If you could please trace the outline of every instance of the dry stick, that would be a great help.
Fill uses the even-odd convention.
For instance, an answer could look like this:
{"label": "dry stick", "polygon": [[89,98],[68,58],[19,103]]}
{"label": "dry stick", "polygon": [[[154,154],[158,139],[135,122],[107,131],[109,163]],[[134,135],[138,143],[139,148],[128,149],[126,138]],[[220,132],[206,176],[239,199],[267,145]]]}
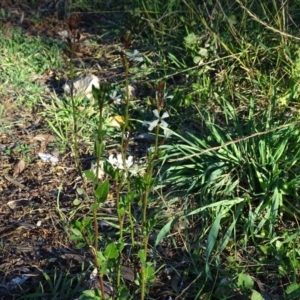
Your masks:
{"label": "dry stick", "polygon": [[247,140],[257,136],[260,136],[283,128],[299,124],[300,122],[300,121],[295,121],[297,122],[294,122],[282,125],[272,129],[261,132],[255,133],[249,136],[237,139],[227,142],[222,145],[206,149],[200,152],[196,153],[180,158],[176,159],[171,159],[167,161],[169,162],[173,162],[180,161],[192,158],[192,157],[199,156],[205,153],[215,151],[225,147],[229,145],[239,143],[239,142]]}
{"label": "dry stick", "polygon": [[248,9],[238,0],[235,1],[250,15],[253,19],[267,28],[273,31],[274,32],[278,33],[283,36],[289,37],[298,40],[300,40],[300,38],[289,34],[280,30],[276,29],[277,28],[272,27],[266,23],[264,22],[260,19],[253,13]]}

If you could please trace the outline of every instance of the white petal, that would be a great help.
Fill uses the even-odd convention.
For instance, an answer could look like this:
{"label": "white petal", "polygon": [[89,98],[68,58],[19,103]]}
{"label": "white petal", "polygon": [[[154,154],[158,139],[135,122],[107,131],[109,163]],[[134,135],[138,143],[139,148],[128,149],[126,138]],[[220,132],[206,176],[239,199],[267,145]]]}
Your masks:
{"label": "white petal", "polygon": [[121,99],[118,98],[114,100],[113,103],[116,105],[121,105]]}
{"label": "white petal", "polygon": [[159,121],[160,120],[156,120],[152,121],[149,125],[148,130],[151,131],[158,125]]}
{"label": "white petal", "polygon": [[129,169],[129,171],[132,176],[136,176],[138,173],[138,167],[136,166],[134,167]]}
{"label": "white petal", "polygon": [[127,168],[130,168],[133,164],[133,156],[129,156],[127,160],[126,161]]}
{"label": "white petal", "polygon": [[155,117],[159,118],[159,114],[157,109],[153,110],[153,112],[154,116],[155,114]]}
{"label": "white petal", "polygon": [[167,123],[163,120],[161,120],[161,127],[167,128],[168,127],[168,123]]}
{"label": "white petal", "polygon": [[112,99],[115,99],[117,93],[118,92],[114,91],[108,96]]}
{"label": "white petal", "polygon": [[164,134],[165,138],[169,138],[172,134],[172,131],[169,129],[165,128],[164,130]]}
{"label": "white petal", "polygon": [[143,121],[142,126],[144,126],[148,127],[151,122],[147,121]]}
{"label": "white petal", "polygon": [[134,60],[138,62],[143,62],[143,57],[135,57]]}
{"label": "white petal", "polygon": [[118,154],[117,157],[117,162],[119,167],[122,166],[123,168],[123,163],[122,154]]}
{"label": "white petal", "polygon": [[166,92],[164,95],[164,99],[171,99],[175,96],[171,95],[168,95]]}
{"label": "white petal", "polygon": [[134,50],[132,55],[135,56],[140,53],[139,52],[139,51],[135,49],[136,50]]}
{"label": "white petal", "polygon": [[117,160],[115,159],[113,154],[109,155],[109,156],[108,160],[110,164],[114,167],[116,166]]}
{"label": "white petal", "polygon": [[168,112],[164,112],[161,118],[162,119],[170,117],[169,116]]}

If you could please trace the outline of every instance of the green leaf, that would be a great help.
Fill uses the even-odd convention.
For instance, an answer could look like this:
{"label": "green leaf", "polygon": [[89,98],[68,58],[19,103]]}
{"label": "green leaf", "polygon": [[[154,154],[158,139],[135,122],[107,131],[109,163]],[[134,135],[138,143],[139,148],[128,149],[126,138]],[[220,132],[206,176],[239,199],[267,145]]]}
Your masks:
{"label": "green leaf", "polygon": [[90,205],[90,209],[91,211],[98,210],[99,206],[99,203],[93,203]]}
{"label": "green leaf", "polygon": [[85,290],[87,291],[83,291],[81,297],[80,295],[79,300],[101,300],[102,298],[103,297],[96,296],[95,290]]}
{"label": "green leaf", "polygon": [[199,38],[198,36],[193,33],[188,34],[184,39],[186,44],[196,44],[198,42]]}
{"label": "green leaf", "polygon": [[[160,242],[169,232],[173,226],[175,224],[176,224],[179,218],[176,218],[170,221],[162,228],[157,236],[156,243],[155,241],[155,246],[156,246],[160,243]],[[154,248],[155,249],[156,247],[154,247]]]}
{"label": "green leaf", "polygon": [[76,198],[76,199],[73,200],[73,205],[77,206],[80,205],[81,201],[80,200]]}
{"label": "green leaf", "polygon": [[288,295],[288,299],[299,299],[300,297],[300,285],[297,283],[295,282],[291,284],[286,288],[286,294]]}
{"label": "green leaf", "polygon": [[106,248],[104,253],[106,257],[106,258],[111,259],[115,259],[119,257],[119,253],[115,244],[113,243],[109,243],[111,244],[108,244]]}
{"label": "green leaf", "polygon": [[[224,200],[207,205],[197,209],[182,216],[185,217],[190,216],[201,212],[208,209],[209,208],[219,207],[222,205],[227,206],[225,207],[230,207],[236,204],[243,202],[245,200],[242,198],[235,198],[237,199],[228,200]],[[170,221],[162,228],[157,236],[156,243],[155,241],[155,246],[157,246],[160,242],[168,233],[170,231],[174,224],[176,224],[179,218],[180,217],[177,217]],[[154,250],[155,252],[155,248],[154,246]]]}
{"label": "green leaf", "polygon": [[91,170],[87,170],[85,171],[84,172],[84,173],[87,178],[88,179],[92,181],[93,183],[94,181],[96,178],[96,177],[93,171]]}
{"label": "green leaf", "polygon": [[146,259],[146,254],[144,250],[142,248],[140,251],[139,249],[138,255],[141,261],[142,265],[145,265],[146,261],[147,257]]}
{"label": "green leaf", "polygon": [[255,290],[252,290],[251,300],[264,300],[264,299],[260,293]]}
{"label": "green leaf", "polygon": [[228,18],[228,22],[233,25],[237,24],[238,23],[235,15],[231,14],[230,14]]}
{"label": "green leaf", "polygon": [[250,275],[242,273],[241,272],[238,276],[238,286],[242,289],[252,289],[254,284],[254,282]]}
{"label": "green leaf", "polygon": [[146,281],[150,281],[154,279],[155,277],[155,272],[153,267],[149,264],[148,263],[144,270],[145,274],[145,277]]}
{"label": "green leaf", "polygon": [[78,243],[76,245],[77,250],[78,249],[80,249],[86,246],[86,243],[82,242]]}
{"label": "green leaf", "polygon": [[218,236],[218,234],[220,227],[220,222],[223,212],[221,207],[217,216],[211,228],[207,239],[206,250],[206,273],[209,277],[210,276],[209,263],[209,259],[215,244]]}
{"label": "green leaf", "polygon": [[99,263],[99,265],[101,265],[105,262],[107,261],[107,260],[102,251],[97,251],[97,259]]}
{"label": "green leaf", "polygon": [[199,49],[198,54],[202,57],[207,57],[208,55],[208,50],[205,48],[200,48],[200,51]]}
{"label": "green leaf", "polygon": [[109,191],[109,181],[107,180],[105,180],[95,191],[94,193],[99,203],[102,203],[106,201]]}
{"label": "green leaf", "polygon": [[85,193],[85,191],[81,188],[77,188],[76,191],[78,195],[84,195]]}
{"label": "green leaf", "polygon": [[184,215],[184,217],[190,216],[196,214],[209,208],[218,207],[222,205],[225,207],[230,207],[234,205],[244,201],[244,199],[242,198],[234,198],[236,199],[228,200],[224,200],[207,205],[197,209]]}
{"label": "green leaf", "polygon": [[80,230],[76,228],[71,228],[71,230],[75,236],[82,237],[82,234]]}
{"label": "green leaf", "polygon": [[201,57],[199,56],[195,56],[193,57],[193,61],[196,65],[197,64],[201,61]]}

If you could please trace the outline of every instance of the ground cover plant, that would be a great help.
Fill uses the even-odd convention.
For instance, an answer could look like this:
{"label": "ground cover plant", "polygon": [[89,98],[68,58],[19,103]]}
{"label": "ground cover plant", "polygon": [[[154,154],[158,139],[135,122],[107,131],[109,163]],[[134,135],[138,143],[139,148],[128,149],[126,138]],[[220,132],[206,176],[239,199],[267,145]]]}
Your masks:
{"label": "ground cover plant", "polygon": [[[30,1],[23,3],[4,1],[1,8],[0,65],[0,152],[0,223],[0,298],[5,299],[299,299],[299,161],[299,50],[298,25],[300,8],[297,1],[184,1],[77,1]],[[89,93],[80,93],[75,81],[92,75],[100,80],[89,86]]]}

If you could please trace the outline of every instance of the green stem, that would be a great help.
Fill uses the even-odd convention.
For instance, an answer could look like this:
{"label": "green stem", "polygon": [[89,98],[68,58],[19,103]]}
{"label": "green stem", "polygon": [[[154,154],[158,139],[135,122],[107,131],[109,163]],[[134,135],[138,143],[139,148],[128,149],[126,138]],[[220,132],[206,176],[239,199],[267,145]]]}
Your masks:
{"label": "green stem", "polygon": [[[121,148],[122,158],[126,176],[127,192],[128,196],[130,193],[131,189],[131,185],[129,177],[129,171],[126,162],[126,155],[128,146],[126,134],[126,131],[128,127],[129,119],[129,106],[130,102],[129,89],[129,67],[128,60],[125,53],[124,53],[124,57],[125,77],[126,101],[125,113],[124,120],[124,124],[122,128]],[[127,209],[129,218],[130,225],[131,239],[132,247],[134,247],[134,224],[132,216],[131,203],[131,201],[128,201],[128,205]]]}
{"label": "green stem", "polygon": [[98,272],[97,275],[98,273],[98,278],[99,280],[101,293],[102,299],[105,299],[105,290],[103,281],[103,277],[100,272],[100,267],[98,263],[97,256],[97,250],[92,247],[91,246],[93,257],[94,255],[94,263],[96,267]]}
{"label": "green stem", "polygon": [[[123,236],[124,217],[125,215],[119,211],[120,205],[120,194],[122,186],[120,184],[117,189],[116,196],[116,204],[118,212],[117,211],[119,224],[120,236],[120,240],[122,240]],[[121,281],[121,263],[122,257],[120,254],[118,258],[117,271],[117,289],[119,289]],[[116,181],[115,183],[117,184]]]}
{"label": "green stem", "polygon": [[73,127],[74,135],[73,133],[74,141],[74,150],[76,167],[79,172],[81,178],[83,181],[83,177],[80,162],[79,156],[78,135],[78,119],[76,107],[74,97],[74,86],[73,86],[75,74],[74,73],[74,69],[73,62],[75,54],[75,45],[73,41],[72,42],[73,37],[72,36],[70,47],[71,53],[70,66],[69,64],[70,69],[71,85],[71,99],[72,109],[73,123]]}
{"label": "green stem", "polygon": [[[103,149],[102,125],[103,121],[103,110],[105,94],[101,94],[102,99],[100,99],[99,104],[99,114],[98,131],[97,136],[98,140],[98,144],[96,148],[96,155],[97,159],[96,166],[96,170],[94,186],[94,190],[98,189],[99,184],[98,179],[98,175],[100,167],[100,161]],[[93,212],[94,230],[95,234],[94,239],[94,244],[93,253],[94,257],[95,265],[98,271],[98,275],[100,284],[100,287],[103,300],[104,298],[104,291],[103,278],[100,272],[100,270],[97,258],[98,244],[99,237],[99,233],[97,217],[97,211],[98,203],[96,195],[94,198],[95,209],[94,207]]]}
{"label": "green stem", "polygon": [[[149,238],[149,234],[147,226],[147,216],[148,200],[150,189],[151,189],[153,172],[154,164],[155,161],[158,156],[158,142],[159,126],[156,127],[155,136],[155,140],[154,153],[150,154],[149,160],[146,173],[145,180],[145,190],[142,197],[142,221],[143,243],[143,247],[145,256],[147,256],[148,244]],[[146,284],[145,267],[146,266],[142,265],[141,280],[141,300],[144,300],[146,292]]]}
{"label": "green stem", "polygon": [[[102,134],[103,111],[103,105],[99,105],[99,113],[98,132],[98,147],[96,155],[97,157],[96,169],[96,173],[95,177],[96,177],[94,189],[96,190],[98,186],[98,175],[100,167],[100,161],[102,153],[102,145],[103,141]],[[92,210],[94,211],[93,212],[94,227],[95,235],[94,248],[95,248],[97,252],[98,249],[98,241],[99,235],[97,217],[97,208],[96,208]],[[97,199],[98,198],[94,197],[94,201],[95,207],[97,207]]]}

